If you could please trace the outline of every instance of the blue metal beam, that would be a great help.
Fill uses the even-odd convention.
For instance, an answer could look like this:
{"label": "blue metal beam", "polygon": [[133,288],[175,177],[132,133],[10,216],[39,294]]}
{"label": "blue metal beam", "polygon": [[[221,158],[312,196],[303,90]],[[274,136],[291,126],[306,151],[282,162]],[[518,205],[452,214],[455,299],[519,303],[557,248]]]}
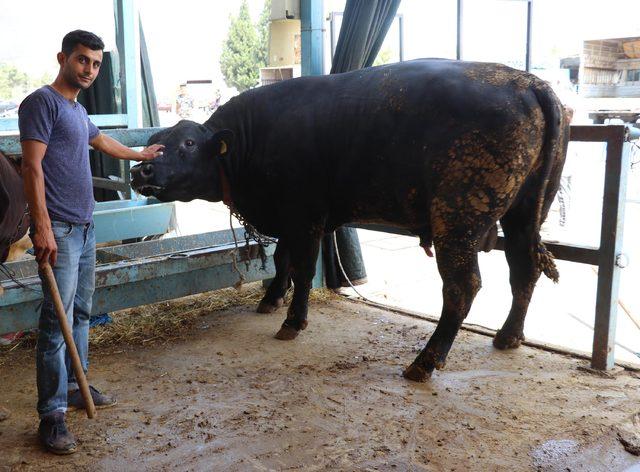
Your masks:
{"label": "blue metal beam", "polygon": [[300,0],[301,32],[301,72],[303,76],[316,75],[323,75],[323,0]]}
{"label": "blue metal beam", "polygon": [[[153,127],[151,128],[125,129],[117,129],[101,130],[101,132],[112,137],[128,147],[134,147],[145,146],[148,140],[151,136],[165,128],[159,127]],[[22,153],[18,134],[12,135],[0,136],[0,151],[7,155],[18,155]]]}
{"label": "blue metal beam", "polygon": [[95,226],[95,235],[97,243],[126,240],[151,235],[164,234],[168,231],[175,213],[175,204],[171,202],[160,203],[156,200],[143,198],[136,200],[123,200],[97,203],[93,215]]}
{"label": "blue metal beam", "polygon": [[627,175],[630,168],[629,158],[631,143],[624,142],[625,134],[625,127],[618,126],[607,141],[603,203],[600,244],[600,258],[598,266],[598,276],[592,359],[592,368],[604,370],[613,368],[615,360],[614,351],[620,272],[623,265],[618,265],[622,250],[626,191],[627,187]]}
{"label": "blue metal beam", "polygon": [[[266,248],[268,258],[264,270],[260,259],[254,251],[250,251],[248,268],[244,261],[240,261],[234,266],[232,259],[235,248],[232,243],[208,248],[198,248],[165,255],[147,257],[140,259],[123,260],[98,265],[96,271],[96,290],[93,300],[92,315],[161,301],[232,286],[240,279],[236,267],[244,277],[246,283],[273,277],[276,273],[272,257],[274,246]],[[33,328],[37,326],[38,316],[38,308],[42,298],[41,284],[38,276],[31,276],[21,280],[22,286],[10,281],[3,281],[4,294],[0,299],[0,334]],[[135,253],[135,245],[127,245],[132,247],[130,251]]]}
{"label": "blue metal beam", "polygon": [[[301,73],[303,76],[320,75],[324,74],[323,61],[323,0],[300,0],[301,34]],[[322,261],[322,250],[320,250],[316,266],[316,274],[312,283],[313,288],[324,287],[324,267]]]}
{"label": "blue metal beam", "polygon": [[[126,114],[104,114],[100,115],[90,115],[91,120],[97,127],[124,127],[128,125],[128,118]],[[18,131],[18,118],[0,118],[0,131]]]}

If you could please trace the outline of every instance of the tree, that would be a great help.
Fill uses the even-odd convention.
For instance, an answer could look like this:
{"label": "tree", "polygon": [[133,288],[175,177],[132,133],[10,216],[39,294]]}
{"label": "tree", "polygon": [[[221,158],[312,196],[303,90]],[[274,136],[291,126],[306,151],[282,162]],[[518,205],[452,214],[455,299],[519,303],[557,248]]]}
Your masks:
{"label": "tree", "polygon": [[21,71],[14,66],[4,63],[0,63],[0,100],[20,99],[29,92],[43,85],[52,81],[49,74],[44,74],[40,77],[36,79],[31,78],[25,73]]}
{"label": "tree", "polygon": [[259,69],[267,65],[268,43],[268,29],[270,6],[270,0],[266,0],[258,25],[254,25],[250,18],[247,0],[243,0],[237,17],[232,17],[227,38],[224,44],[220,62],[221,71],[225,79],[226,84],[230,87],[234,87],[241,92],[258,85],[259,80]]}
{"label": "tree", "polygon": [[271,0],[265,0],[262,12],[257,26],[258,30],[259,44],[260,48],[259,57],[263,62],[262,68],[269,63],[268,53],[269,54],[268,48],[269,44],[269,29],[271,9]]}
{"label": "tree", "polygon": [[20,71],[15,67],[11,65],[2,63],[4,64],[0,64],[0,99],[7,100],[11,99],[16,95],[16,91],[27,93],[30,83],[29,77],[24,73]]}
{"label": "tree", "polygon": [[391,49],[387,48],[382,50],[381,50],[374,61],[373,66],[377,66],[391,63],[392,61],[392,57],[393,53]]}

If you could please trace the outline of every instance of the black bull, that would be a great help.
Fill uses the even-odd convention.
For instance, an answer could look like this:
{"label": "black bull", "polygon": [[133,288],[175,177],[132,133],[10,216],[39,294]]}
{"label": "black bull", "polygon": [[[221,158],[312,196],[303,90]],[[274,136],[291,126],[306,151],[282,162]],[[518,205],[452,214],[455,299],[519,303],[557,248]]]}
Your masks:
{"label": "black bull", "polygon": [[491,246],[498,220],[503,228],[513,301],[507,320],[493,341],[497,348],[516,348],[523,338],[524,318],[540,272],[555,280],[558,276],[552,256],[540,241],[539,230],[557,190],[566,151],[569,128],[564,109],[549,85],[535,76],[497,64],[460,62],[445,60],[418,60],[335,75],[294,79],[244,92],[217,110],[203,125],[184,120],[152,137],[149,142],[165,144],[164,156],[132,168],[132,186],[139,192],[166,200],[190,200],[198,198],[228,203],[261,233],[279,238],[275,256],[277,274],[257,309],[264,313],[280,307],[292,277],[294,285],[293,299],[277,339],[293,339],[307,324],[308,297],[322,234],[350,222],[377,222],[404,228],[419,236],[424,249],[435,246],[437,264],[443,283],[443,306],[440,322],[425,348],[403,374],[412,380],[426,380],[435,368],[443,368],[447,354],[481,284],[476,252]]}

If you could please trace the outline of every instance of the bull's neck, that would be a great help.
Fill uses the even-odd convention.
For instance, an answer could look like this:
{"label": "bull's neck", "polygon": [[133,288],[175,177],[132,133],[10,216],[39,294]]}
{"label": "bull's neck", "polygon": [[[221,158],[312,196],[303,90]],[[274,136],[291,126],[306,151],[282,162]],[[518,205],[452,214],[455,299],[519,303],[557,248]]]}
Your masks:
{"label": "bull's neck", "polygon": [[224,163],[222,159],[218,159],[218,172],[221,190],[222,192],[222,199],[223,203],[230,207],[234,206],[233,205],[233,199],[231,191],[231,184],[229,178],[225,169]]}
{"label": "bull's neck", "polygon": [[239,95],[216,110],[213,114],[203,125],[214,133],[227,128],[234,133],[234,140],[230,147],[229,154],[222,158],[218,158],[218,170],[223,202],[230,202],[237,211],[241,205],[243,171],[251,159],[252,148],[251,117],[250,111]]}

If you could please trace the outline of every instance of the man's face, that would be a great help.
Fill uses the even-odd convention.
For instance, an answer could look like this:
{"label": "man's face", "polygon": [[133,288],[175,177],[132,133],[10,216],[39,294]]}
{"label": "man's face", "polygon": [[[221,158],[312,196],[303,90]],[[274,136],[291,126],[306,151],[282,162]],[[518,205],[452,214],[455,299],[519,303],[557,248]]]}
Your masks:
{"label": "man's face", "polygon": [[64,79],[70,86],[82,89],[86,89],[93,83],[99,72],[103,56],[102,50],[93,50],[82,45],[78,44],[69,56],[62,55],[63,57],[61,65]]}

